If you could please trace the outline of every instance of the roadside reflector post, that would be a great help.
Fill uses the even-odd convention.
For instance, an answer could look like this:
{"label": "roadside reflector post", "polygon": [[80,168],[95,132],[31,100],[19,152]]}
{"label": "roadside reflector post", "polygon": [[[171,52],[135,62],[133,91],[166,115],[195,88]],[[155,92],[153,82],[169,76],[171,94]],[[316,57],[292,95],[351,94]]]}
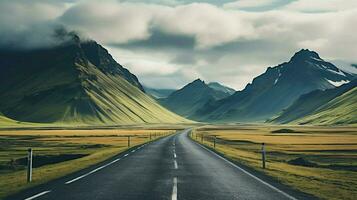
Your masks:
{"label": "roadside reflector post", "polygon": [[213,144],[215,150],[216,147],[216,136],[214,136],[214,139]]}
{"label": "roadside reflector post", "polygon": [[128,147],[130,147],[130,136],[128,136]]}
{"label": "roadside reflector post", "polygon": [[261,154],[262,152],[262,168],[265,169],[266,167],[266,156],[265,143],[262,143]]}
{"label": "roadside reflector post", "polygon": [[31,148],[29,148],[28,151],[28,156],[27,171],[27,181],[29,184],[32,180],[32,166],[33,152]]}

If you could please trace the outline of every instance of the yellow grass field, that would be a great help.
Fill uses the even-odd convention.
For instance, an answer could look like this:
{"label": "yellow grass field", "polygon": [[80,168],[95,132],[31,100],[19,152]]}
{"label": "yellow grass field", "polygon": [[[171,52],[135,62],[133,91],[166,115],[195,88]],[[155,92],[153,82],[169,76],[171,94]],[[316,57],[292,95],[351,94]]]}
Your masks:
{"label": "yellow grass field", "polygon": [[[91,130],[0,130],[0,199],[8,195],[23,189],[37,185],[74,172],[105,160],[119,153],[128,149],[128,135],[131,139],[131,147],[145,143],[150,141],[150,136],[152,140],[174,133],[176,128],[158,128],[150,127],[149,129],[143,128]],[[27,149],[31,147],[34,153],[34,163],[44,162],[42,166],[34,167],[33,172],[33,182],[29,184],[26,183],[26,166],[19,161],[26,159],[27,153]],[[67,156],[79,156],[75,159],[63,160]]]}
{"label": "yellow grass field", "polygon": [[[191,137],[201,143],[201,137],[203,136],[203,144],[213,149],[214,136],[216,139],[216,150],[233,161],[242,163],[275,178],[275,179],[296,189],[313,195],[322,199],[356,199],[357,195],[357,127],[315,127],[295,126],[291,127],[285,126],[206,126],[195,129]],[[263,141],[266,145],[267,159],[267,168],[262,170],[261,153],[261,144]]]}

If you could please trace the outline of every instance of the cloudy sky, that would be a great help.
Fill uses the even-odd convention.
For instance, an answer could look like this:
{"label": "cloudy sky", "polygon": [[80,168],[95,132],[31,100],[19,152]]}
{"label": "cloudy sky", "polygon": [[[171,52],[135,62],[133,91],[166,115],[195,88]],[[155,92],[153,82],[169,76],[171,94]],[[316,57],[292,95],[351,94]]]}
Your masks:
{"label": "cloudy sky", "polygon": [[106,1],[92,0],[0,0],[0,46],[11,46],[19,48],[37,48],[57,44],[53,39],[53,31],[56,27],[63,26],[70,30],[74,30],[78,32],[84,37],[93,39],[107,47],[116,60],[138,76],[141,82],[147,86],[159,88],[178,88],[195,79],[200,78],[208,82],[217,81],[237,89],[241,89],[256,76],[262,73],[269,66],[274,66],[289,59],[295,52],[303,48],[307,48],[317,51],[322,58],[335,62],[342,66],[352,63],[357,63],[357,0],[200,0],[196,1],[188,0],[112,0]]}

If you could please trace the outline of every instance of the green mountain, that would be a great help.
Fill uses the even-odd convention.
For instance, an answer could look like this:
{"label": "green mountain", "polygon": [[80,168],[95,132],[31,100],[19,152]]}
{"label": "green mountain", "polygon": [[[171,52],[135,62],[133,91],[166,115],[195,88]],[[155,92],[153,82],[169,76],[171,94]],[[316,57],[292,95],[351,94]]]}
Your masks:
{"label": "green mountain", "polygon": [[182,116],[192,119],[192,114],[193,114],[204,105],[209,102],[224,98],[230,94],[220,90],[216,90],[208,86],[204,81],[198,79],[188,84],[182,88],[174,92],[166,98],[159,100],[162,105],[172,111]]}
{"label": "green mountain", "polygon": [[291,123],[300,124],[307,124],[324,125],[357,124],[357,88],[356,87],[343,94],[335,98],[324,105],[318,108],[315,112],[300,119],[294,121]]}
{"label": "green mountain", "polygon": [[156,99],[166,98],[176,90],[172,89],[156,89],[144,86],[144,89],[146,93],[150,95]]}
{"label": "green mountain", "polygon": [[[349,91],[353,89],[357,86],[357,80],[354,80],[349,83],[343,85],[339,87],[330,89],[313,91],[307,94],[305,94],[300,97],[289,107],[282,112],[279,116],[272,120],[272,122],[277,123],[288,123],[310,115],[317,111],[331,101]],[[357,101],[356,104],[357,106]]]}
{"label": "green mountain", "polygon": [[209,85],[208,86],[213,89],[217,91],[221,91],[230,95],[234,94],[236,91],[233,89],[229,87],[223,85],[217,82],[211,82],[207,84]]}
{"label": "green mountain", "polygon": [[30,50],[0,50],[0,111],[7,117],[19,121],[42,123],[73,124],[121,124],[144,123],[169,123],[186,122],[183,118],[167,110],[158,104],[152,98],[145,94],[143,88],[136,77],[114,60],[107,50],[97,43],[93,41],[82,42],[76,35],[73,39],[59,46],[44,49]]}
{"label": "green mountain", "polygon": [[269,67],[266,72],[257,77],[241,91],[239,91],[228,97],[214,102],[208,102],[205,106],[200,109],[193,115],[195,119],[205,121],[240,122],[265,121],[281,112],[285,108],[289,107],[294,101],[302,95],[318,89],[322,90],[336,87],[353,79],[354,75],[342,71],[332,64],[321,59],[317,53],[312,51],[303,49],[295,54],[289,61],[274,67]]}

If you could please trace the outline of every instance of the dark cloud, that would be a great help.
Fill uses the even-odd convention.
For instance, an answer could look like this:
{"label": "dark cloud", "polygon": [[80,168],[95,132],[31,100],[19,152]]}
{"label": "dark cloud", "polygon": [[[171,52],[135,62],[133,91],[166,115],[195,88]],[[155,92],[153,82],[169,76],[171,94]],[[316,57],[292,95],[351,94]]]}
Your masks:
{"label": "dark cloud", "polygon": [[[36,48],[46,46],[55,45],[62,41],[55,37],[55,30],[61,27],[78,31],[106,46],[118,61],[137,74],[142,81],[150,86],[179,86],[199,77],[209,81],[217,81],[233,86],[237,89],[242,87],[254,77],[260,74],[269,66],[273,66],[288,60],[292,54],[302,48],[307,48],[320,52],[321,58],[347,60],[351,63],[356,63],[356,57],[354,51],[357,40],[355,27],[357,10],[353,6],[357,2],[353,0],[344,0],[344,4],[334,5],[336,1],[320,1],[298,0],[288,8],[278,0],[271,1],[280,4],[261,4],[260,0],[244,0],[257,9],[256,5],[265,5],[263,10],[256,12],[246,12],[239,8],[227,8],[222,5],[234,1],[208,0],[195,1],[189,0],[143,0],[112,1],[51,0],[47,1],[39,0],[0,0],[0,46],[16,48]],[[306,13],[306,9],[312,7],[330,11],[327,13]]]}
{"label": "dark cloud", "polygon": [[36,48],[54,45],[56,45],[61,42],[54,35],[56,29],[62,27],[61,23],[56,22],[56,18],[62,14],[66,8],[64,4],[56,1],[47,1],[45,2],[37,0],[27,1],[13,0],[15,1],[0,1],[0,46],[2,47],[18,49],[21,48]]}
{"label": "dark cloud", "polygon": [[183,53],[178,53],[178,54],[175,58],[170,61],[171,63],[187,65],[193,65],[197,64],[197,59],[195,55],[193,54],[186,53],[182,52]]}
{"label": "dark cloud", "polygon": [[180,49],[191,50],[195,48],[196,42],[194,37],[185,35],[173,34],[166,33],[159,30],[151,30],[150,37],[147,39],[140,40],[130,41],[124,44],[107,44],[110,46],[116,46],[121,48],[132,49],[151,49],[155,50],[162,49],[160,50],[175,49]]}

